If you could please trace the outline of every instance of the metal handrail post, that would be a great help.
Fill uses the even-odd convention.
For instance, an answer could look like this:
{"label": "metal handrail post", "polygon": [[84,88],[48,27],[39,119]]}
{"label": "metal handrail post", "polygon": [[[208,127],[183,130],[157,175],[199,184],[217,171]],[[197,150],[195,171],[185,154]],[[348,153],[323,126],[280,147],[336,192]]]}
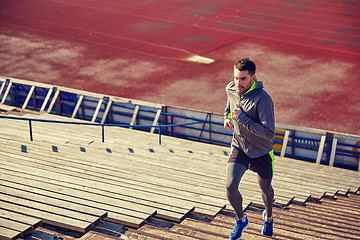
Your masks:
{"label": "metal handrail post", "polygon": [[102,141],[104,144],[104,125],[102,123]]}
{"label": "metal handrail post", "polygon": [[159,127],[159,145],[161,145],[161,127]]}
{"label": "metal handrail post", "polygon": [[29,120],[29,124],[30,136],[30,140],[33,141],[32,128],[32,122],[29,118],[28,122]]}

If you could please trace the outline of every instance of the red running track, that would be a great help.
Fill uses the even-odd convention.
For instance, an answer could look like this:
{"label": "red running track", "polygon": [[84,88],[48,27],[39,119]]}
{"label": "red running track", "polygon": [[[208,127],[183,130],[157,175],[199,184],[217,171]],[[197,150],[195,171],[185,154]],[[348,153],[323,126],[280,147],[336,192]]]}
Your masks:
{"label": "red running track", "polygon": [[[43,82],[112,95],[138,99],[171,105],[221,113],[225,102],[224,88],[232,77],[232,65],[240,57],[252,56],[258,67],[258,77],[275,100],[276,122],[356,134],[360,134],[359,62],[360,58],[360,4],[356,1],[298,1],[284,0],[266,1],[256,0],[218,1],[214,0],[202,1],[176,0],[172,1],[118,0],[0,0],[0,69],[1,75]],[[191,55],[200,55],[216,60],[208,65],[185,61]]]}

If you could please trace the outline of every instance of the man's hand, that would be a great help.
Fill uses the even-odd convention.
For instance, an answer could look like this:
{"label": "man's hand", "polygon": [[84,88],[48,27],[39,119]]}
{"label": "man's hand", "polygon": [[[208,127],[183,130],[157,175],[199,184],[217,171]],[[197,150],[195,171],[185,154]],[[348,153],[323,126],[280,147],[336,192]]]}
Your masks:
{"label": "man's hand", "polygon": [[230,119],[226,119],[224,123],[224,128],[232,130],[230,129],[233,129],[233,127],[232,123]]}
{"label": "man's hand", "polygon": [[236,104],[236,106],[231,113],[231,116],[233,120],[237,120],[237,118],[242,112],[241,108]]}

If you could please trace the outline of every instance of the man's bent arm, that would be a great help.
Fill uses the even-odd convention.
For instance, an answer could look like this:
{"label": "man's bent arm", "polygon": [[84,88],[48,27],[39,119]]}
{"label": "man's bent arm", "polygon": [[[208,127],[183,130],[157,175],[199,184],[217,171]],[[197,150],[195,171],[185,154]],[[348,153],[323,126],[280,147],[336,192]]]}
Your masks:
{"label": "man's bent arm", "polygon": [[260,104],[258,107],[258,115],[261,123],[258,123],[254,121],[243,112],[237,117],[237,121],[241,124],[247,129],[251,132],[258,136],[269,139],[273,139],[275,134],[275,126],[274,107],[272,101],[267,101],[266,104]]}

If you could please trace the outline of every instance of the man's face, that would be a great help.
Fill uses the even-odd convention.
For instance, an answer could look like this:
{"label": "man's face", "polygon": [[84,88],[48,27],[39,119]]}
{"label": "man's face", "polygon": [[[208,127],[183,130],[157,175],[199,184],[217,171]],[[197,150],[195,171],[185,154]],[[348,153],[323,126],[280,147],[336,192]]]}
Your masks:
{"label": "man's face", "polygon": [[249,90],[252,86],[254,82],[255,78],[255,75],[250,75],[247,70],[245,71],[240,71],[236,68],[234,66],[234,81],[236,85],[236,88],[237,92],[242,94]]}

